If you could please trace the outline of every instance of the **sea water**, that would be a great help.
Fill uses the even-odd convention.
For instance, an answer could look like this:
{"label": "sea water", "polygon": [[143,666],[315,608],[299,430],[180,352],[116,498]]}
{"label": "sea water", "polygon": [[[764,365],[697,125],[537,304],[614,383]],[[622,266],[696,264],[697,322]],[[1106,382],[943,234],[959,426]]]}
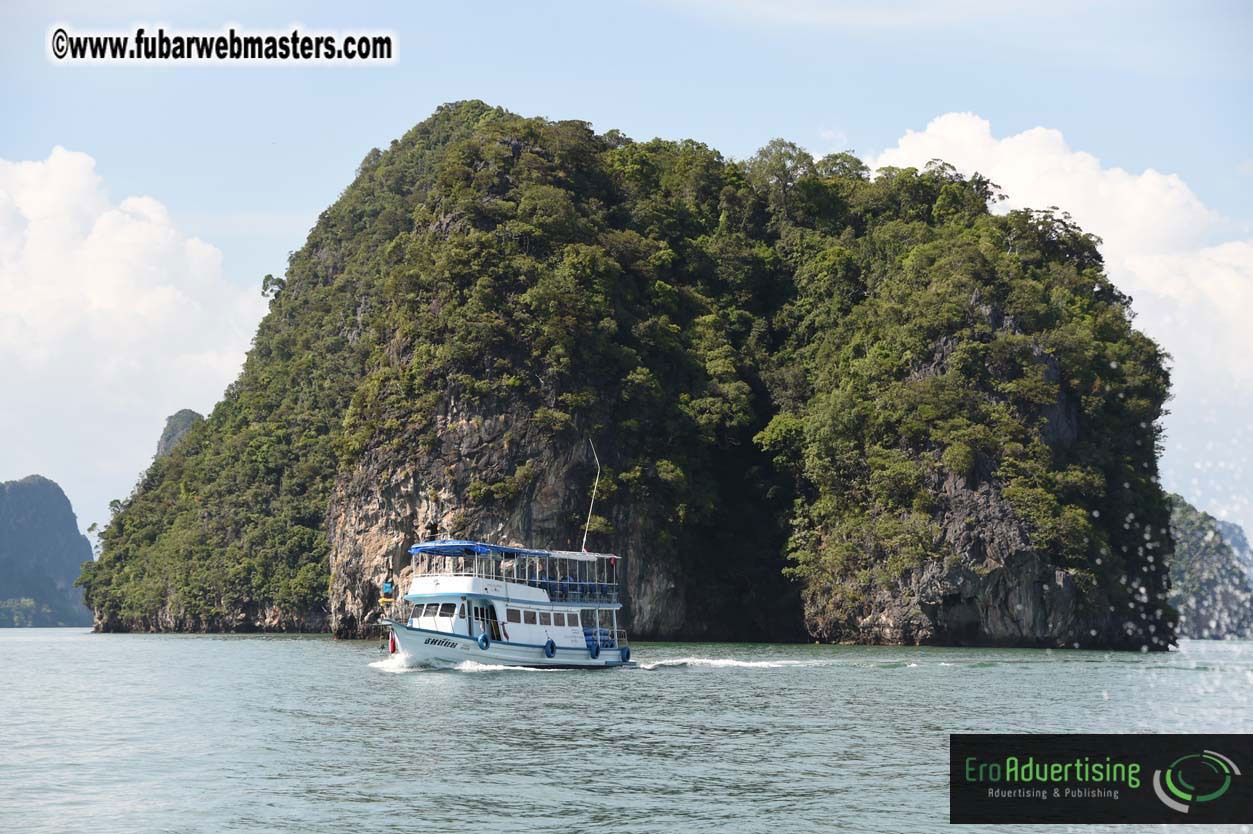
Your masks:
{"label": "sea water", "polygon": [[[1253,732],[1253,643],[1188,641],[1169,654],[987,649],[728,644],[636,644],[634,669],[531,671],[476,664],[437,670],[407,668],[375,642],[289,636],[97,635],[74,629],[0,629],[0,830],[7,832],[505,832],[826,831],[917,832],[977,830],[947,825],[949,732]],[[1032,834],[1067,829],[1033,825]]]}

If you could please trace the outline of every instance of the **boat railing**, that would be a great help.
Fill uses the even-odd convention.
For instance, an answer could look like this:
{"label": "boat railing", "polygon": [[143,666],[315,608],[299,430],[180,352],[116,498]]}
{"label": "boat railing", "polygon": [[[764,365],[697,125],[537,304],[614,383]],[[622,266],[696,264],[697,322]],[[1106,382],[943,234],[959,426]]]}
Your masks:
{"label": "boat railing", "polygon": [[437,540],[416,544],[410,548],[412,578],[438,577],[472,577],[527,585],[544,590],[553,601],[594,604],[618,603],[619,599],[618,580],[622,578],[620,561],[617,555],[557,550],[532,550],[512,548],[465,540]]}
{"label": "boat railing", "polygon": [[517,581],[514,577],[503,571],[477,566],[470,559],[449,559],[454,564],[444,564],[433,566],[421,564],[415,562],[412,574],[414,578],[425,577],[466,576],[507,581]]}
{"label": "boat railing", "polygon": [[472,559],[466,559],[463,564],[440,565],[438,570],[425,569],[420,565],[415,565],[412,575],[413,579],[431,577],[473,577],[527,585],[546,591],[552,601],[586,603],[619,603],[619,590],[616,583],[590,580],[553,579],[519,576],[508,570],[495,570],[485,567],[483,559],[476,565]]}

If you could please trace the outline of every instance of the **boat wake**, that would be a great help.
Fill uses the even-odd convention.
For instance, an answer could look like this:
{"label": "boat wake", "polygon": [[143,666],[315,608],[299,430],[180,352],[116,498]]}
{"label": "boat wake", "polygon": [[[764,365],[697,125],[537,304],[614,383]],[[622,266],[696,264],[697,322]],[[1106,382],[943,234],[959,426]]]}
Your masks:
{"label": "boat wake", "polygon": [[398,652],[390,655],[384,659],[375,661],[369,663],[370,667],[384,672],[396,674],[419,671],[423,669],[423,667],[411,664],[407,655]]}
{"label": "boat wake", "polygon": [[[786,659],[770,660],[743,660],[732,658],[687,656],[640,663],[635,668],[645,671],[681,669],[766,669],[824,667],[850,662],[846,659],[842,661],[833,658],[805,660]],[[370,667],[388,673],[399,674],[422,671],[453,671],[471,673],[494,672],[560,672],[566,669],[531,667],[486,663],[467,660],[456,663],[433,663],[425,665],[417,665],[406,655],[398,653],[384,659],[371,662]],[[922,664],[906,660],[891,661],[851,662],[853,666],[867,666],[879,669],[908,669],[917,668]],[[953,666],[948,662],[939,662],[939,666]]]}
{"label": "boat wake", "polygon": [[834,661],[826,660],[773,660],[749,661],[725,658],[683,657],[650,662],[640,663],[638,668],[645,670],[680,668],[760,668],[764,669],[777,668],[830,666]]}

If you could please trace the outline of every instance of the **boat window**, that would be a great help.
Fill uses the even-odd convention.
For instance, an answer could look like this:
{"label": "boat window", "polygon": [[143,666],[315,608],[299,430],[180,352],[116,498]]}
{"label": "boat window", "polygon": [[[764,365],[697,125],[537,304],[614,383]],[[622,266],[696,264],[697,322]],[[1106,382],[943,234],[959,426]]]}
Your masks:
{"label": "boat window", "polygon": [[453,617],[456,609],[456,603],[443,603],[440,608],[439,612],[439,616],[444,617]]}
{"label": "boat window", "polygon": [[565,617],[564,613],[558,612],[553,612],[553,626],[565,627]]}
{"label": "boat window", "polygon": [[571,612],[567,614],[567,621],[569,626],[579,627],[579,616],[577,612]]}
{"label": "boat window", "polygon": [[521,623],[521,610],[513,608],[507,608],[507,622],[514,623]]}
{"label": "boat window", "polygon": [[524,619],[524,623],[529,624],[536,624],[536,612],[533,610],[523,610]]}
{"label": "boat window", "polygon": [[422,616],[427,617],[435,616],[435,614],[438,609],[438,603],[429,603],[424,606]]}
{"label": "boat window", "polygon": [[551,618],[549,612],[539,612],[539,621],[540,625],[551,625]]}
{"label": "boat window", "polygon": [[457,616],[460,620],[465,618],[465,604],[461,603],[458,610]]}

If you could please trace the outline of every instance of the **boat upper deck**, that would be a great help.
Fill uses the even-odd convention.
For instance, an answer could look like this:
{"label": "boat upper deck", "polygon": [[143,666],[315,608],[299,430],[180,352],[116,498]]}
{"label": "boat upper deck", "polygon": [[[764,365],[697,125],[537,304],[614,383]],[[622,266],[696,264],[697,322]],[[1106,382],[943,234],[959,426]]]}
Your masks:
{"label": "boat upper deck", "polygon": [[612,554],[530,549],[497,545],[465,540],[435,540],[416,544],[410,548],[414,578],[434,576],[468,576],[524,585],[544,591],[552,601],[611,604],[619,603],[619,584],[620,558]]}

